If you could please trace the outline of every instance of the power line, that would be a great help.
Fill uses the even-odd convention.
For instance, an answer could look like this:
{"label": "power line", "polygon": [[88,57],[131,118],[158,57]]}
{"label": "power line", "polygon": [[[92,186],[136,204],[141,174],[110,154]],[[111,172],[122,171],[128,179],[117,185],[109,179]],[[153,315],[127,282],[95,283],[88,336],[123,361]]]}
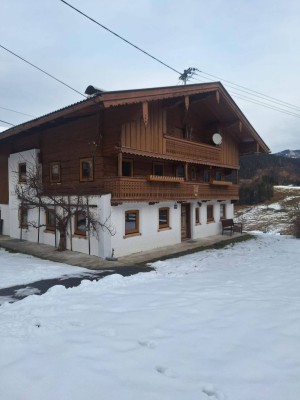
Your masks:
{"label": "power line", "polygon": [[[265,103],[256,99],[257,98],[250,98],[240,93],[232,92],[234,91],[229,90],[229,94],[233,97],[240,98],[238,99],[244,100],[263,107],[267,108],[289,115],[299,118],[300,118],[300,114],[295,114],[297,113],[287,110],[283,109],[272,104]],[[250,93],[247,92],[242,90],[242,92],[247,93],[255,97],[255,96]],[[193,79],[200,82],[204,82],[195,78],[191,78]],[[270,100],[264,99],[267,101],[271,102]],[[240,90],[236,88],[235,88],[235,90]],[[289,108],[291,107],[283,106]],[[279,104],[281,103],[277,103],[275,104]]]}
{"label": "power line", "polygon": [[112,34],[143,53],[161,64],[173,71],[177,73],[181,76],[183,74],[164,62],[160,60],[146,51],[142,49],[128,40],[118,34],[92,18],[86,14],[64,0],[60,0],[60,1],[80,14],[96,24],[106,30]]}
{"label": "power line", "polygon": [[1,120],[0,121],[1,122],[11,126],[16,126],[8,122]]}
{"label": "power line", "polygon": [[[233,82],[224,79],[217,76],[195,68],[191,68],[186,70],[182,73],[177,70],[139,47],[102,24],[78,9],[69,3],[64,0],[59,0],[63,3],[86,18],[93,22],[102,28],[106,30],[120,39],[138,50],[142,52],[146,55],[180,75],[179,79],[186,83],[190,78],[193,79],[193,74],[200,75],[195,72],[198,71],[205,75],[212,77],[235,86],[234,89],[244,92],[254,97],[257,97],[273,103],[281,105],[287,108],[292,108],[300,111],[300,107],[265,94],[248,88],[244,86],[236,84]],[[193,70],[193,73],[191,77],[187,77],[187,73],[189,70]],[[295,115],[286,111],[287,114]],[[237,89],[239,88],[245,89],[246,90]],[[207,80],[209,78],[203,77]],[[275,111],[277,107],[274,106]],[[260,106],[259,102],[256,103]],[[269,108],[273,108],[270,105]],[[281,110],[277,111],[285,112]]]}
{"label": "power line", "polygon": [[35,116],[21,112],[11,109],[3,107],[0,106],[0,110],[1,109],[12,112],[27,116],[34,118],[35,118]]}
{"label": "power line", "polygon": [[265,97],[279,102],[295,108],[300,109],[300,107],[296,106],[292,104],[281,100],[271,96],[265,94],[258,91],[253,90],[244,86],[243,86],[222,78],[212,74],[210,74],[204,71],[199,70],[202,74],[218,79],[222,81],[233,85],[247,90],[254,93],[258,94]]}
{"label": "power line", "polygon": [[20,59],[31,66],[43,73],[60,83],[67,87],[78,94],[86,98],[89,98],[83,94],[72,87],[59,79],[55,77],[46,71],[42,69],[18,55],[12,51],[0,44],[1,49],[2,48],[11,54]]}

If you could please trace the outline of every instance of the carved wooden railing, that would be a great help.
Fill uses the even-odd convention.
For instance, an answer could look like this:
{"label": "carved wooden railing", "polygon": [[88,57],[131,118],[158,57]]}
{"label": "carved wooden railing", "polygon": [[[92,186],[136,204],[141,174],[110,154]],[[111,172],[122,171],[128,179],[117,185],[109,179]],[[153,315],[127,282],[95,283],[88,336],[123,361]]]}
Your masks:
{"label": "carved wooden railing", "polygon": [[106,193],[112,193],[112,201],[141,201],[186,200],[197,199],[208,200],[212,199],[219,200],[238,200],[238,185],[224,186],[212,186],[208,183],[184,182],[161,182],[149,181],[145,178],[125,177],[108,177],[104,179],[104,189]]}
{"label": "carved wooden railing", "polygon": [[187,140],[183,139],[175,138],[171,136],[165,135],[164,138],[164,153],[168,155],[189,160],[193,160],[211,162],[220,162],[221,158],[221,149],[218,147],[208,145],[195,142],[191,142]]}

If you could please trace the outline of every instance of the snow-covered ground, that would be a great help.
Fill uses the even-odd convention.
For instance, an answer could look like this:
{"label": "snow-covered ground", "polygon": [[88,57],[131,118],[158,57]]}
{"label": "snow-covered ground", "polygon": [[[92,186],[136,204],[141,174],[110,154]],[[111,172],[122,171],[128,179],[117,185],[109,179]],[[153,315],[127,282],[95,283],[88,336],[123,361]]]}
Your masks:
{"label": "snow-covered ground", "polygon": [[[94,400],[216,400],[295,400],[300,398],[300,251],[299,240],[288,237],[263,234],[252,240],[219,250],[204,251],[180,258],[154,263],[156,271],[127,277],[112,275],[97,282],[84,281],[78,288],[69,289],[57,285],[42,296],[33,295],[13,304],[6,303],[0,307],[0,398],[4,400],[81,400],[85,399]],[[22,266],[27,267],[26,255]]]}
{"label": "snow-covered ground", "polygon": [[0,289],[17,285],[25,284],[44,279],[59,278],[67,275],[78,276],[92,273],[90,270],[78,267],[52,262],[47,260],[43,260],[27,255],[8,252],[0,248]]}

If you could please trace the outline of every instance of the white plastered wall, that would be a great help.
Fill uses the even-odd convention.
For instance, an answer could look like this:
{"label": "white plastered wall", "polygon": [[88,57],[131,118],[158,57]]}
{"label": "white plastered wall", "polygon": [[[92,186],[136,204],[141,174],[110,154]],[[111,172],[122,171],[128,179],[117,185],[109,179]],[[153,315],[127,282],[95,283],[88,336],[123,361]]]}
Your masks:
{"label": "white plastered wall", "polygon": [[[165,246],[177,244],[181,242],[181,205],[174,202],[164,202],[152,205],[145,203],[124,203],[120,205],[112,207],[112,222],[116,227],[116,235],[111,238],[111,242],[116,258],[134,253],[145,251]],[[226,218],[233,218],[233,205],[228,201],[220,203],[216,201],[204,202],[198,201],[190,201],[191,239],[199,239],[210,236],[221,234],[220,211],[220,204],[225,204],[226,214]],[[131,210],[139,210],[139,234],[125,236],[125,212]],[[170,213],[170,229],[159,230],[158,223],[158,218],[159,208],[169,207]],[[207,205],[213,205],[214,222],[207,222]],[[195,224],[195,208],[199,207],[200,224]],[[200,207],[198,203],[202,203]],[[175,203],[177,208],[174,207]]]}

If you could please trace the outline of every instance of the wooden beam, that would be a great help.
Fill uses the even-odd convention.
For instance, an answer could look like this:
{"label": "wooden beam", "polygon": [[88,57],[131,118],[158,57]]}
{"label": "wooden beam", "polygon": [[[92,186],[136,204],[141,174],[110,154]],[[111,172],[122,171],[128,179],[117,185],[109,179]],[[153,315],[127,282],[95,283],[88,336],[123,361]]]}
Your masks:
{"label": "wooden beam", "polygon": [[216,98],[218,105],[220,102],[220,94],[218,90],[214,93],[216,93]]}
{"label": "wooden beam", "polygon": [[185,105],[186,111],[188,111],[190,103],[190,101],[189,96],[185,96]]}
{"label": "wooden beam", "polygon": [[148,102],[143,102],[142,105],[143,119],[145,126],[146,127],[148,123],[149,113],[148,106]]}

